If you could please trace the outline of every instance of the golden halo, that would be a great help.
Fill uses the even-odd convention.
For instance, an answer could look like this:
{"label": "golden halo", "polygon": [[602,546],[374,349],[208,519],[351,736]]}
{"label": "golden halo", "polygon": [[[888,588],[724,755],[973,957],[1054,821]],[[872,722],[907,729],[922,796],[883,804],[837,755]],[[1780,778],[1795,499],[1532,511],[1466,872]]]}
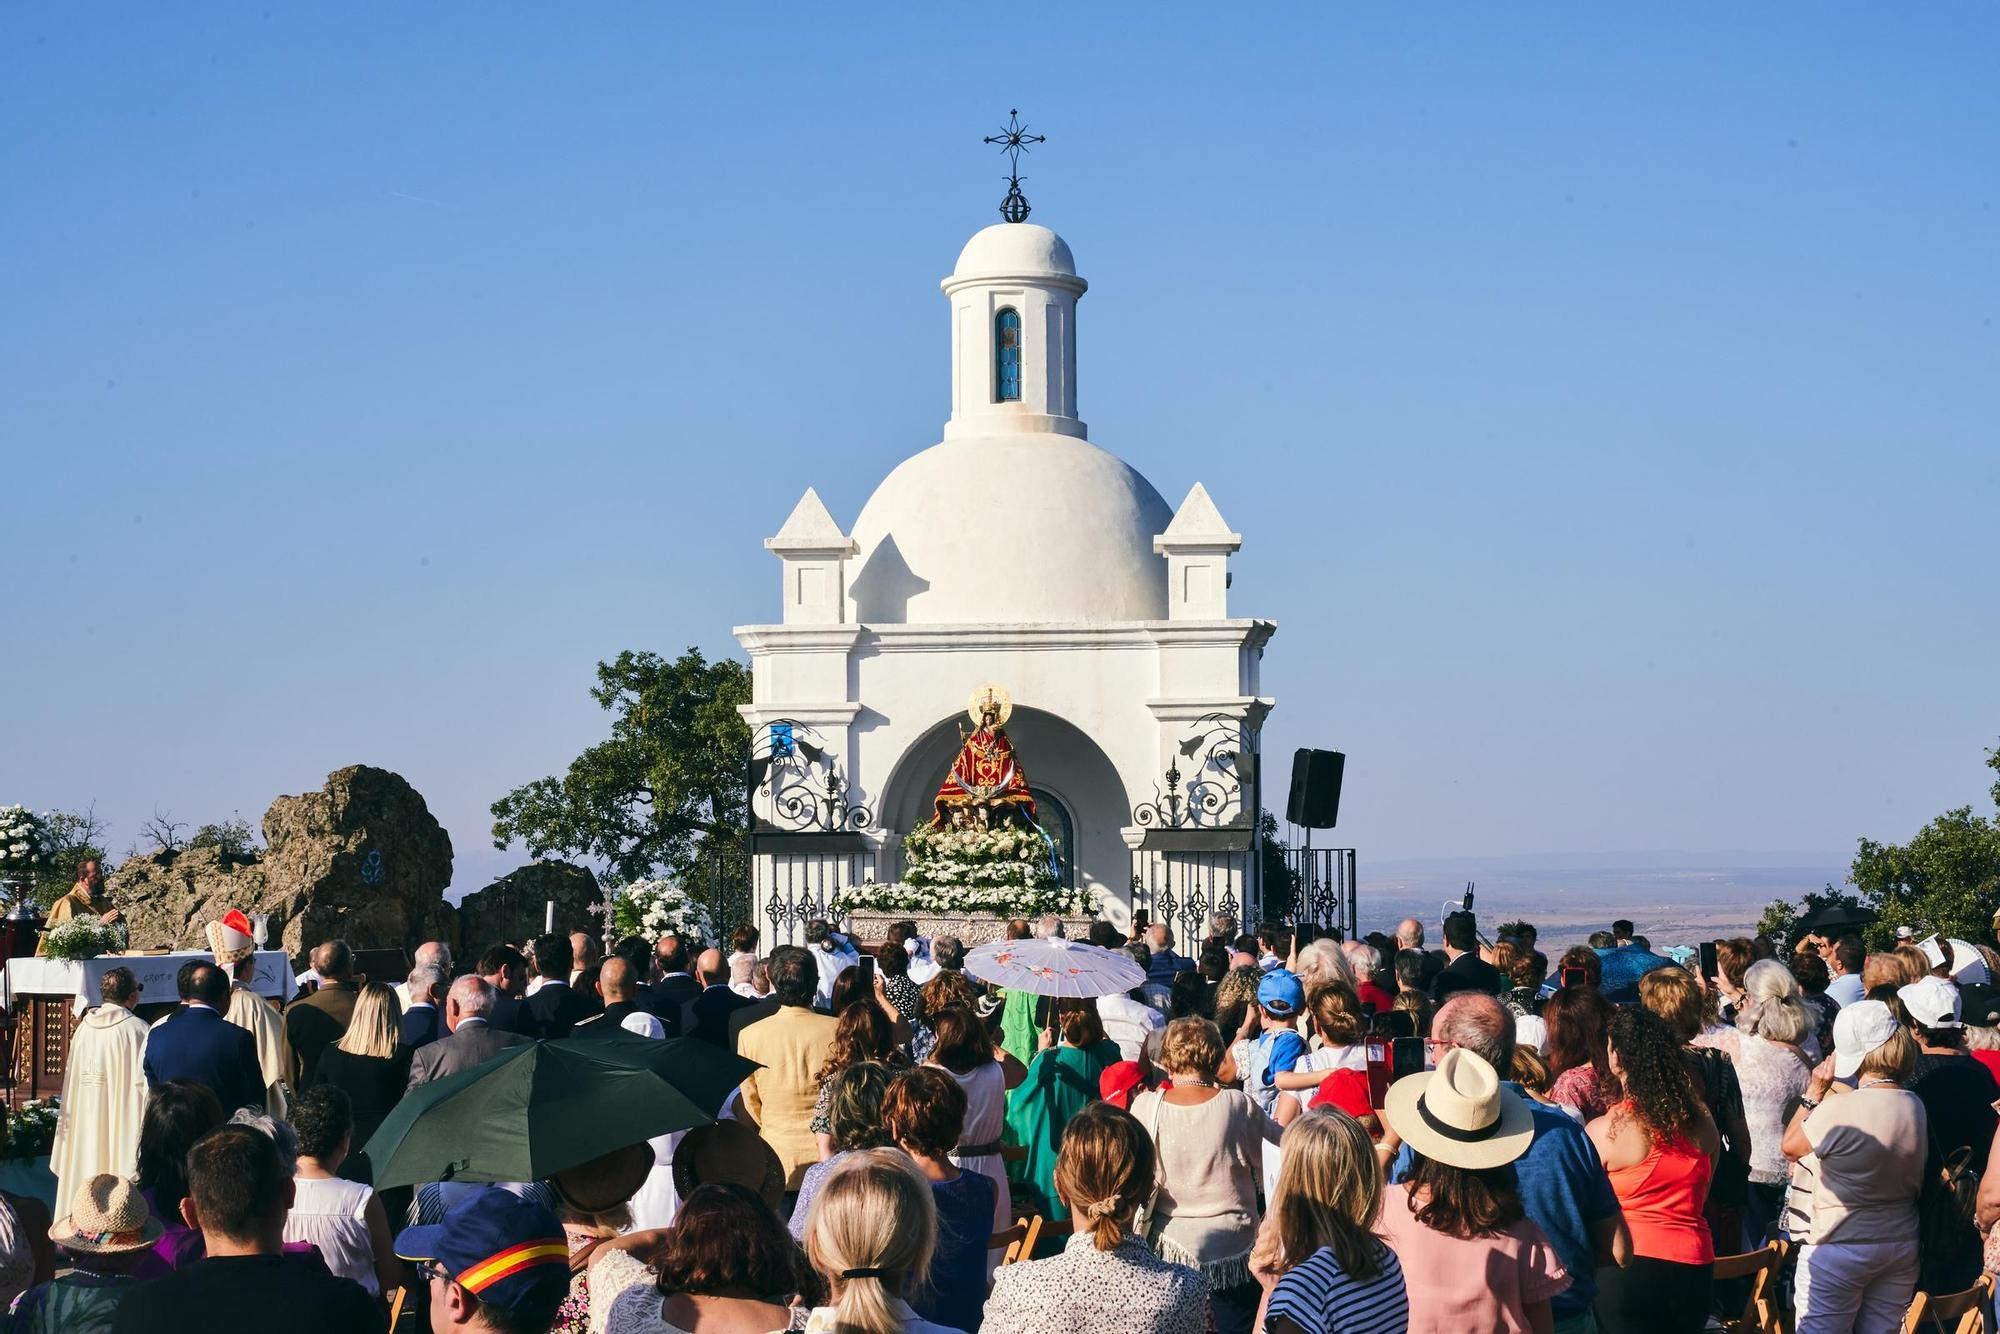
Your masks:
{"label": "golden halo", "polygon": [[990,705],[995,715],[995,726],[1004,726],[1011,716],[1012,708],[1011,698],[1006,690],[998,685],[987,684],[975,688],[969,699],[968,715],[975,726],[983,725],[983,712]]}

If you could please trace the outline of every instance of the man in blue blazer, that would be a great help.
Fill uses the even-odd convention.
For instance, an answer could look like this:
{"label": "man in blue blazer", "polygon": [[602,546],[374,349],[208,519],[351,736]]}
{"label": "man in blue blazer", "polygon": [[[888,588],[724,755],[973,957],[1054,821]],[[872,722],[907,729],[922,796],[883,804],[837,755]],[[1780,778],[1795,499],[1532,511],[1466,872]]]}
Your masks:
{"label": "man in blue blazer", "polygon": [[250,1032],[225,1020],[231,985],[227,973],[211,964],[197,965],[189,979],[188,998],[182,1007],[150,1031],[141,1065],[151,1088],[176,1079],[206,1085],[217,1097],[226,1116],[243,1107],[264,1110],[265,1093],[255,1041]]}
{"label": "man in blue blazer", "polygon": [[447,982],[443,969],[430,965],[418,965],[409,973],[407,985],[411,1000],[401,1019],[402,1044],[414,1050],[445,1035],[440,1020],[439,1008]]}

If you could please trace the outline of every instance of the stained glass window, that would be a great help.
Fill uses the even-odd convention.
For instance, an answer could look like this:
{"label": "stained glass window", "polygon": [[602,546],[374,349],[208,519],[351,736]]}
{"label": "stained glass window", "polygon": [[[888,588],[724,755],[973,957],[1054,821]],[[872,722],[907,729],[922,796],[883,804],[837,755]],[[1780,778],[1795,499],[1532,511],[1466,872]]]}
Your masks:
{"label": "stained glass window", "polygon": [[1021,401],[1021,321],[1018,312],[1011,308],[1004,308],[997,313],[995,321],[996,402]]}

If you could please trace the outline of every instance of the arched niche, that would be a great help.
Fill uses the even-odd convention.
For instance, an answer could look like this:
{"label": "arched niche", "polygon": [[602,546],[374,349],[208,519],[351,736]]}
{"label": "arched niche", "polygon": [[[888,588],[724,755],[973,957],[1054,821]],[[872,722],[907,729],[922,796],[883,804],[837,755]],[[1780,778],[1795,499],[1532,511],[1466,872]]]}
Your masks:
{"label": "arched niche", "polygon": [[[1120,832],[1130,819],[1130,804],[1112,761],[1087,733],[1056,714],[1017,704],[1005,729],[1040,806],[1045,797],[1056,800],[1074,845],[1068,868],[1077,884],[1098,890],[1106,908],[1120,918],[1129,899],[1130,855]],[[901,837],[932,816],[935,798],[962,743],[960,727],[970,730],[970,721],[962,714],[944,719],[924,732],[898,759],[884,788],[879,816],[890,837],[878,875],[884,880],[899,877],[902,870]],[[1042,813],[1043,825],[1055,832],[1062,822]]]}

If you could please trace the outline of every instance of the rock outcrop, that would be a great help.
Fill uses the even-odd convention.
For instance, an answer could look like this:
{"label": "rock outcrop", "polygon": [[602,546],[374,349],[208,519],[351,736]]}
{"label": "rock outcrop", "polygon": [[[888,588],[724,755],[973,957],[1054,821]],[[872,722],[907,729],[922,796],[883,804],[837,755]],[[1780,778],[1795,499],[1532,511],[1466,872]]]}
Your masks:
{"label": "rock outcrop", "polygon": [[460,958],[470,961],[494,944],[504,942],[518,944],[543,931],[547,903],[555,903],[555,928],[562,933],[581,931],[600,936],[603,930],[602,918],[589,910],[602,904],[602,891],[594,874],[586,868],[563,861],[544,860],[526,864],[463,898],[457,908]]}
{"label": "rock outcrop", "polygon": [[[109,877],[109,892],[124,917],[132,947],[167,947],[178,949],[207,949],[203,923],[237,906],[248,912],[265,912],[266,879],[260,853],[237,857],[210,847],[170,853],[160,852],[127,857]],[[168,1000],[172,997],[148,997],[152,1000]]]}
{"label": "rock outcrop", "polygon": [[454,912],[442,897],[451,877],[452,851],[448,834],[431,814],[421,795],[398,774],[368,766],[351,766],[331,773],[320,791],[277,798],[262,820],[266,849],[254,857],[232,857],[211,848],[131,857],[111,876],[110,892],[126,917],[133,946],[204,947],[203,923],[233,907],[270,914],[269,948],[284,949],[297,960],[320,941],[339,936],[357,949],[401,948],[409,952],[427,938],[456,939]]}

